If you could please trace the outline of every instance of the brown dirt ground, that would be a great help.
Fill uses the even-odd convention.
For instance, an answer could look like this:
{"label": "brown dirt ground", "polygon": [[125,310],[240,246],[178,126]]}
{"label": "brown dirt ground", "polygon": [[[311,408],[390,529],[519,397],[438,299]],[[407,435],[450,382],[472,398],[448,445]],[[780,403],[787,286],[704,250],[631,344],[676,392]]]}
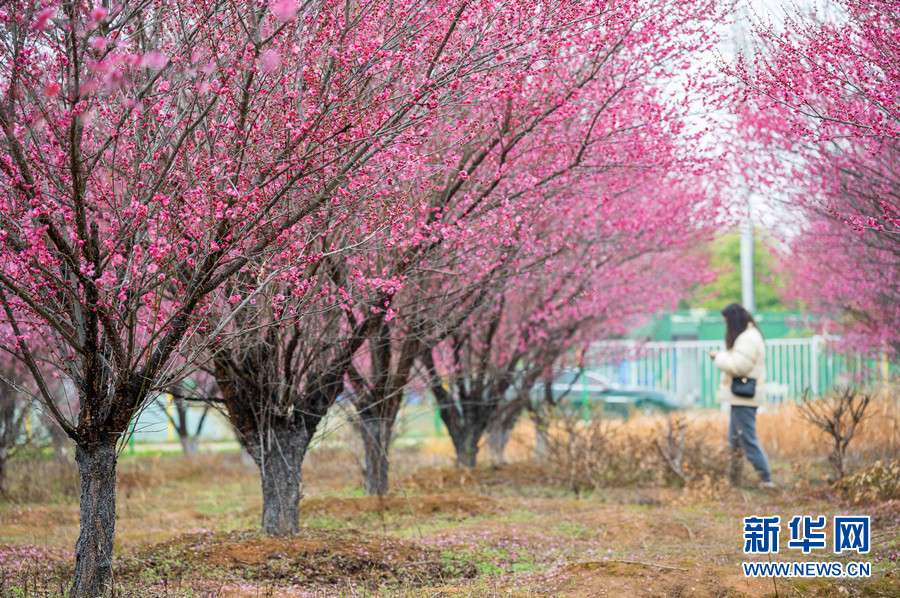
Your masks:
{"label": "brown dirt ground", "polygon": [[[832,515],[839,511],[869,514],[879,542],[891,542],[895,554],[900,523],[900,501],[864,506],[843,504],[827,485],[784,487],[775,493],[701,486],[683,489],[649,488],[608,488],[585,500],[559,496],[559,490],[542,485],[543,472],[528,463],[466,471],[440,467],[414,469],[402,482],[409,495],[391,495],[383,499],[346,497],[346,483],[334,462],[335,480],[321,473],[312,495],[301,502],[301,519],[310,525],[293,538],[268,538],[247,530],[259,525],[260,500],[257,472],[240,464],[237,456],[199,457],[192,462],[143,460],[123,467],[117,517],[117,579],[124,581],[154,579],[182,585],[201,578],[216,582],[220,598],[297,597],[299,588],[309,588],[325,598],[356,595],[343,591],[349,586],[367,589],[363,596],[401,598],[491,598],[698,597],[770,597],[775,589],[771,580],[748,580],[741,575],[740,517],[763,511],[787,516],[799,511]],[[0,579],[5,571],[4,553],[29,562],[34,571],[45,562],[61,572],[72,566],[71,553],[78,531],[78,508],[76,503],[44,504],[0,504]],[[805,598],[836,596],[900,598],[900,577],[881,574],[871,584],[778,580],[778,595]],[[390,593],[374,589],[382,584],[395,586]],[[56,550],[48,556],[34,547]]]}
{"label": "brown dirt ground", "polygon": [[590,598],[605,596],[626,598],[667,597],[675,596],[705,598],[765,596],[772,589],[770,580],[745,579],[734,567],[684,567],[676,569],[665,569],[661,563],[643,564],[636,562],[605,561],[570,564],[546,575],[544,588],[552,592],[561,594],[569,598]]}

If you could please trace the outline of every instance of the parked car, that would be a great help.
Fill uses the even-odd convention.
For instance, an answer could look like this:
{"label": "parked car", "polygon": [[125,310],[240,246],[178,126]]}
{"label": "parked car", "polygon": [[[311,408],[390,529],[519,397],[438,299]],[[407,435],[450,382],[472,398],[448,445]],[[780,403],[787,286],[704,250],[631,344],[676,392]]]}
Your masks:
{"label": "parked car", "polygon": [[[556,402],[566,408],[583,410],[593,413],[600,412],[604,415],[626,417],[636,411],[648,413],[657,412],[668,413],[681,407],[676,397],[666,392],[653,389],[637,387],[625,387],[595,373],[587,371],[583,372],[576,369],[564,369],[557,374],[551,387],[552,394]],[[544,388],[540,388],[536,391],[543,397]]]}

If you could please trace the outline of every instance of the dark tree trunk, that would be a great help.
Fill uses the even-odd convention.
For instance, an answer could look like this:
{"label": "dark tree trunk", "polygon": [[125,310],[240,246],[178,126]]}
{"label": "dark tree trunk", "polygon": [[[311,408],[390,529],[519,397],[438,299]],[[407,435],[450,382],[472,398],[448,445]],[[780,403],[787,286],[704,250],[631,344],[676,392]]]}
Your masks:
{"label": "dark tree trunk", "polygon": [[249,443],[247,448],[260,470],[263,496],[262,531],[270,535],[289,535],[299,532],[299,503],[301,496],[301,466],[311,438],[304,427],[287,423],[272,422],[264,433],[264,443]]}
{"label": "dark tree trunk", "polygon": [[[344,368],[354,352],[350,350],[338,362],[338,367],[325,373],[307,372],[303,391],[294,386],[296,394],[281,395],[278,390],[293,387],[290,377],[283,377],[276,356],[247,349],[240,359],[221,354],[215,361],[215,374],[229,419],[240,442],[260,470],[263,499],[262,531],[271,535],[288,535],[299,531],[299,509],[302,463],[317,427],[343,389]],[[269,347],[278,344],[270,339]]]}
{"label": "dark tree trunk", "polygon": [[350,395],[358,416],[358,426],[364,446],[366,463],[363,477],[366,496],[385,496],[389,490],[389,454],[393,431],[403,399],[403,390],[409,380],[416,355],[422,349],[420,331],[417,327],[416,332],[392,336],[392,330],[387,320],[381,318],[366,339],[369,349],[366,356],[369,360],[368,377],[365,377],[352,363],[348,369],[348,377],[354,390]]}
{"label": "dark tree trunk", "polygon": [[170,422],[177,431],[184,456],[191,457],[197,454],[199,449],[199,436],[210,408],[209,405],[205,406],[202,414],[197,424],[195,433],[191,435],[189,427],[189,411],[183,397],[176,396],[174,403],[176,414],[175,418],[169,416]]}
{"label": "dark tree trunk", "polygon": [[108,441],[76,446],[75,456],[81,479],[80,514],[81,528],[75,551],[76,565],[70,598],[95,598],[109,593],[112,579],[112,559],[115,524],[116,454],[115,441]]}
{"label": "dark tree trunk", "polygon": [[389,466],[389,452],[393,422],[380,417],[368,417],[368,412],[364,412],[360,415],[361,419],[359,426],[364,445],[366,462],[365,469],[365,492],[367,496],[382,496],[387,494],[389,490],[388,480]]}
{"label": "dark tree trunk", "polygon": [[479,442],[484,431],[484,425],[461,429],[457,435],[451,435],[457,457],[457,467],[470,469],[475,467],[477,462],[477,456],[479,449]]}
{"label": "dark tree trunk", "polygon": [[833,449],[833,453],[831,458],[837,472],[838,480],[842,480],[846,476],[845,457],[846,446],[842,448],[840,442],[838,441]]}
{"label": "dark tree trunk", "polygon": [[430,351],[426,351],[419,357],[430,377],[429,386],[438,404],[440,416],[447,428],[457,454],[457,467],[475,468],[480,440],[488,426],[497,414],[500,405],[510,385],[509,376],[504,375],[486,382],[483,375],[467,382],[461,377],[457,377],[454,385],[456,396],[446,388],[436,369],[434,357]]}
{"label": "dark tree trunk", "polygon": [[[7,496],[8,490],[7,468],[9,460],[21,445],[21,437],[28,410],[26,405],[20,400],[17,392],[0,377],[0,496]],[[30,438],[30,433],[26,433],[26,443]]]}

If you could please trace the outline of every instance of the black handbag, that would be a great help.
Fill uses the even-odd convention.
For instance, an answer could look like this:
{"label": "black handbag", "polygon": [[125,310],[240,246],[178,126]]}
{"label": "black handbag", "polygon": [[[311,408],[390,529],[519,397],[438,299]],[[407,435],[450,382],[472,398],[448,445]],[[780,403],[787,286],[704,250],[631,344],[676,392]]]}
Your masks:
{"label": "black handbag", "polygon": [[731,391],[735,396],[748,398],[752,398],[755,396],[756,384],[756,379],[745,377],[734,377],[731,386]]}

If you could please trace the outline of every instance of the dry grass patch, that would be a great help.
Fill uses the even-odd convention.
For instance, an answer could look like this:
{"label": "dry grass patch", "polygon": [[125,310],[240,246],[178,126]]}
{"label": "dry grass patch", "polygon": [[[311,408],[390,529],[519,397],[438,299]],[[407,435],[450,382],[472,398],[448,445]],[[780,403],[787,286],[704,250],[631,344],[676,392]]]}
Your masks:
{"label": "dry grass patch", "polygon": [[299,585],[304,587],[345,586],[349,583],[367,587],[376,587],[387,584],[433,585],[455,577],[469,578],[477,574],[474,567],[461,570],[444,562],[439,551],[406,541],[354,531],[333,531],[305,529],[301,534],[289,537],[269,537],[256,532],[204,533],[184,534],[169,541],[153,545],[118,560],[116,570],[119,579],[145,580],[150,577],[187,581],[201,574],[204,579],[241,580],[281,587]]}

